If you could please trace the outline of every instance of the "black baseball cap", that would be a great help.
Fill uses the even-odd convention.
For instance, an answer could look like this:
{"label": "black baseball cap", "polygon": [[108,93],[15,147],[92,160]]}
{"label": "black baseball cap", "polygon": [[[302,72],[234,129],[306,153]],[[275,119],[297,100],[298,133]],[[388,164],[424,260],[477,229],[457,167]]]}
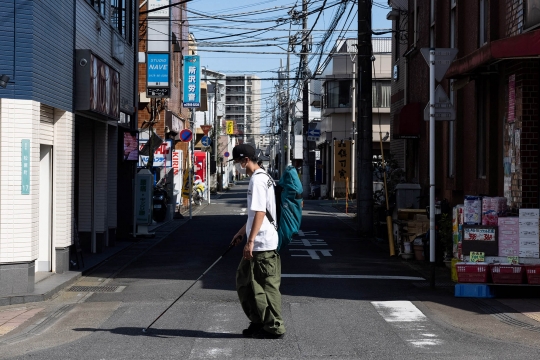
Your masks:
{"label": "black baseball cap", "polygon": [[233,149],[232,155],[232,160],[237,160],[245,158],[253,159],[256,157],[255,154],[255,149],[251,146],[247,144],[242,144],[235,146]]}

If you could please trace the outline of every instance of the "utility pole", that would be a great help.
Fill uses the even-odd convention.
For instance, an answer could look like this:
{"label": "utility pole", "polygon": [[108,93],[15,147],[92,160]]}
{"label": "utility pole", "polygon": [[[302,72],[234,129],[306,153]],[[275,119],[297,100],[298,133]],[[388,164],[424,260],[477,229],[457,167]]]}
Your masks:
{"label": "utility pole", "polygon": [[357,140],[357,164],[356,169],[357,177],[357,207],[358,235],[361,237],[371,237],[373,233],[373,191],[372,158],[372,74],[371,18],[372,0],[358,0],[358,57],[357,61],[358,67],[358,87],[358,97],[357,105],[358,109]]}
{"label": "utility pole", "polygon": [[284,172],[287,164],[287,153],[290,152],[288,145],[289,145],[288,140],[288,130],[287,125],[288,123],[286,118],[287,114],[284,114],[283,107],[283,76],[284,78],[283,70],[282,61],[280,58],[280,66],[278,74],[278,118],[281,124],[281,146],[280,167],[279,172],[281,176]]}
{"label": "utility pole", "polygon": [[290,120],[291,116],[290,101],[290,57],[291,44],[290,43],[291,39],[290,34],[290,29],[289,32],[289,36],[287,54],[286,76],[287,78],[286,101],[287,108],[285,116],[286,116],[285,122],[286,139],[286,143],[285,162],[283,168],[283,173],[287,167],[291,164],[291,158],[290,154],[291,144],[290,146],[291,138],[291,129]]}
{"label": "utility pole", "polygon": [[309,88],[308,65],[308,58],[307,54],[309,50],[307,24],[308,9],[307,0],[303,0],[302,14],[303,20],[302,47],[301,66],[302,70],[301,71],[303,79],[303,93],[302,97],[303,119],[303,150],[302,171],[302,175],[303,197],[306,198],[309,196],[309,183],[310,179],[309,168],[309,151],[307,138],[309,123]]}

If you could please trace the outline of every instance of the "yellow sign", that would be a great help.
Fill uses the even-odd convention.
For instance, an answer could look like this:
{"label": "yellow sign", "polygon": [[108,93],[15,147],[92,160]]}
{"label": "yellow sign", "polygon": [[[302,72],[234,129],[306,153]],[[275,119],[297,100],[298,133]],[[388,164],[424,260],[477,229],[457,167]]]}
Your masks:
{"label": "yellow sign", "polygon": [[470,262],[484,262],[485,260],[485,253],[483,252],[471,252],[470,255]]}
{"label": "yellow sign", "polygon": [[234,121],[232,120],[227,120],[226,122],[226,126],[227,132],[226,130],[227,135],[231,135],[234,134]]}
{"label": "yellow sign", "polygon": [[190,192],[189,175],[189,171],[187,168],[184,172],[183,178],[182,197],[186,199],[189,199],[190,197]]}
{"label": "yellow sign", "polygon": [[351,141],[347,140],[348,141],[334,141],[334,181],[348,181],[351,177]]}

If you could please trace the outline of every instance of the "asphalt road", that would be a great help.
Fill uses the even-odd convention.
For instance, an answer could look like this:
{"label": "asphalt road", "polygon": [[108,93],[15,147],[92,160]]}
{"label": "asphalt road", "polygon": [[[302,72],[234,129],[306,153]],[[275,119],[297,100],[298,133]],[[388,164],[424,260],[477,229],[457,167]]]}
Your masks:
{"label": "asphalt road", "polygon": [[161,241],[146,247],[153,239],[140,244],[142,254],[126,266],[113,271],[115,257],[110,264],[81,279],[76,286],[115,286],[116,292],[63,291],[53,300],[39,305],[44,309],[18,329],[0,339],[0,358],[13,359],[504,359],[512,358],[529,359],[540,358],[540,324],[494,300],[462,299],[454,298],[448,289],[429,289],[421,275],[405,262],[389,256],[371,241],[357,239],[343,215],[317,201],[305,203],[302,231],[292,244],[281,251],[282,273],[283,315],[287,332],[283,340],[244,339],[240,331],[249,324],[238,303],[235,288],[235,271],[241,256],[241,246],[234,249],[221,260],[146,333],[141,332],[208,268],[226,249],[233,236],[246,220],[246,182],[197,209],[193,218]]}

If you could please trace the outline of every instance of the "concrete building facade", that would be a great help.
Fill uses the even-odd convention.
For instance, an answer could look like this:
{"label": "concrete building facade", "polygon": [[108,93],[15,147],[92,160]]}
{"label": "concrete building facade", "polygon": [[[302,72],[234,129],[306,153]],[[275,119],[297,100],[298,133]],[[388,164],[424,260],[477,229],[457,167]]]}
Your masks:
{"label": "concrete building facade", "polygon": [[128,127],[134,111],[133,69],[134,65],[133,30],[134,2],[110,0],[100,2],[88,0],[47,2],[14,0],[3,3],[4,19],[0,27],[0,74],[9,77],[5,87],[0,88],[0,137],[2,142],[0,160],[0,296],[33,292],[35,279],[48,272],[61,273],[69,269],[71,245],[81,236],[81,245],[94,252],[113,242],[117,223],[118,127]]}
{"label": "concrete building facade", "polygon": [[[320,127],[321,135],[316,144],[320,154],[321,182],[327,190],[327,196],[332,197],[339,196],[344,197],[347,185],[345,181],[336,181],[335,160],[335,146],[341,146],[343,142],[350,145],[350,161],[353,165],[348,169],[352,176],[348,178],[349,195],[355,194],[356,184],[354,165],[356,161],[355,154],[356,125],[352,118],[357,119],[356,106],[353,107],[353,95],[352,90],[353,72],[356,72],[356,39],[343,39],[336,44],[336,51],[321,70],[322,88],[321,115]],[[372,84],[373,110],[373,151],[374,157],[381,157],[381,138],[384,138],[383,147],[385,152],[389,150],[390,116],[391,38],[374,38],[372,42],[374,59],[373,60],[373,80]]]}

